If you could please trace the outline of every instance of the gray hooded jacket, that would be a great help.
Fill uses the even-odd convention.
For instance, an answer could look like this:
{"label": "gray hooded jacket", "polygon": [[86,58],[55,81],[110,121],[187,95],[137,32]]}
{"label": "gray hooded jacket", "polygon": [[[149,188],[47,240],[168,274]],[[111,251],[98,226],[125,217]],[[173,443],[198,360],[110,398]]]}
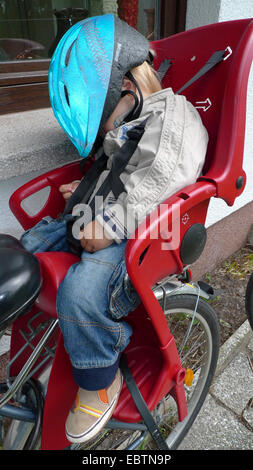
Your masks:
{"label": "gray hooded jacket", "polygon": [[104,142],[104,151],[108,157],[107,168],[101,175],[90,199],[95,195],[110,170],[113,156],[116,150],[123,145],[127,138],[126,131],[148,118],[143,135],[137,148],[120,177],[125,187],[125,192],[121,193],[116,201],[112,192],[107,196],[102,207],[98,207],[96,211],[96,219],[104,228],[105,233],[119,243],[126,238],[130,238],[131,235],[148,214],[169,197],[186,186],[194,183],[201,173],[204,164],[208,140],[207,132],[196,109],[184,96],[174,94],[171,87],[153,94],[144,100],[144,104],[140,117],[107,133]]}

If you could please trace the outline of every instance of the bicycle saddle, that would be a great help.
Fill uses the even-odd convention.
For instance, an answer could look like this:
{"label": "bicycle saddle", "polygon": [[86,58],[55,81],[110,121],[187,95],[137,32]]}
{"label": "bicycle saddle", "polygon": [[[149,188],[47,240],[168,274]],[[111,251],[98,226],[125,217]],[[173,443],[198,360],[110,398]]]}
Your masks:
{"label": "bicycle saddle", "polygon": [[13,248],[20,249],[24,250],[24,248],[20,241],[11,235],[7,234],[0,234],[0,249],[3,248]]}
{"label": "bicycle saddle", "polygon": [[29,311],[32,304],[38,295],[41,287],[41,275],[39,262],[35,256],[25,250],[19,241],[13,237],[6,235],[0,235],[0,331],[9,326],[18,316]]}

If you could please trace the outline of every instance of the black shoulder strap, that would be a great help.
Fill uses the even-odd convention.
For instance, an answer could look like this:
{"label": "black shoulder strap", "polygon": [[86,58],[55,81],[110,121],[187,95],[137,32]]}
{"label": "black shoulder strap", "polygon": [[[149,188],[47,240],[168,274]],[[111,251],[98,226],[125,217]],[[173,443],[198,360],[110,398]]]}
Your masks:
{"label": "black shoulder strap", "polygon": [[74,192],[68,200],[66,204],[65,209],[62,215],[63,217],[67,214],[71,212],[74,206],[82,201],[84,203],[88,202],[89,198],[94,190],[95,186],[100,175],[106,168],[108,157],[103,153],[92,165],[82,179],[80,183]]}
{"label": "black shoulder strap", "polygon": [[[101,172],[106,169],[107,159],[105,154],[95,161],[84,177],[79,185],[67,202],[64,212],[59,218],[59,219],[70,213],[76,204],[82,203],[88,205],[91,211],[87,211],[86,216],[83,212],[84,220],[87,215],[87,223],[94,219],[95,215],[95,200],[96,196],[102,196],[104,200],[111,191],[112,191],[116,199],[125,189],[120,177],[120,175],[123,171],[137,147],[140,140],[145,130],[145,127],[147,120],[145,120],[140,124],[131,129],[127,133],[128,139],[118,151],[113,156],[112,165],[111,170],[98,190],[91,201],[89,200],[93,192]],[[78,217],[72,216],[67,223],[67,240],[72,252],[80,256],[81,250],[80,241],[74,238],[72,232],[72,227],[74,222]]]}
{"label": "black shoulder strap", "polygon": [[95,214],[95,198],[98,196],[102,196],[104,200],[111,191],[112,191],[116,199],[125,189],[123,184],[120,178],[120,174],[122,173],[137,147],[140,140],[145,130],[146,120],[140,124],[131,129],[127,133],[128,139],[123,145],[113,156],[112,164],[111,169],[109,173],[99,189],[96,193],[93,198],[89,203],[90,209],[91,207],[93,218]]}
{"label": "black shoulder strap", "polygon": [[[123,171],[137,147],[140,140],[144,132],[147,119],[140,124],[131,129],[127,133],[128,139],[120,149],[115,153],[113,157],[111,170],[103,183],[89,204],[93,213],[95,206],[95,196],[103,195],[104,200],[111,190],[117,200],[120,193],[124,191],[124,186],[120,179],[120,175]],[[101,157],[93,163],[91,167],[85,175],[76,189],[67,202],[62,216],[64,216],[72,211],[73,207],[77,204],[82,203],[87,204],[100,175],[106,168],[108,158],[104,153]]]}
{"label": "black shoulder strap", "polygon": [[161,81],[162,81],[165,76],[167,73],[172,64],[172,63],[171,59],[166,58],[166,59],[162,61],[157,71],[157,73]]}
{"label": "black shoulder strap", "polygon": [[[218,51],[215,51],[212,55],[200,70],[184,85],[174,94],[179,94],[191,85],[197,80],[204,75],[216,65],[223,60],[226,53],[226,50],[222,50]],[[172,63],[171,59],[166,58],[162,63],[161,62],[159,69],[157,71],[158,75],[159,75],[161,80],[163,79],[170,67],[171,67]]]}
{"label": "black shoulder strap", "polygon": [[220,62],[223,60],[226,51],[225,50],[221,50],[213,53],[212,55],[200,70],[182,87],[174,94],[179,94],[191,85],[215,66]]}

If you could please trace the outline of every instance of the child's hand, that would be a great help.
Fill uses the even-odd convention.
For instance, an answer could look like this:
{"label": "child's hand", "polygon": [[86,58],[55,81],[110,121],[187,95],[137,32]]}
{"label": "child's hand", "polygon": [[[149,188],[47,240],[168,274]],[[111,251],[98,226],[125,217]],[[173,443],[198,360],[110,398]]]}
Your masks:
{"label": "child's hand", "polygon": [[105,248],[109,246],[113,243],[113,239],[110,239],[105,235],[103,227],[95,220],[86,225],[85,230],[80,231],[79,238],[81,242],[81,245],[85,251],[90,252],[95,252]]}
{"label": "child's hand", "polygon": [[62,194],[63,198],[67,201],[75,190],[79,184],[81,182],[76,180],[70,183],[61,185],[59,188],[59,190]]}

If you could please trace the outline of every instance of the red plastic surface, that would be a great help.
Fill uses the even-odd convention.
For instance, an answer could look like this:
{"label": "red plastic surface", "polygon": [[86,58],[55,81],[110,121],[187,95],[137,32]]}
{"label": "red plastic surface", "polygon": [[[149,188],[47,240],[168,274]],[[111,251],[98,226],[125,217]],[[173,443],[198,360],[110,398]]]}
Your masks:
{"label": "red plastic surface", "polygon": [[[154,41],[152,45],[156,52],[155,67],[158,68],[161,62],[168,57],[173,62],[162,84],[166,87],[172,87],[175,93],[190,79],[196,74],[215,51],[231,48],[232,54],[227,51],[226,59],[188,88],[182,92],[193,105],[197,107],[203,121],[208,131],[210,139],[205,167],[205,178],[215,183],[217,187],[217,197],[224,199],[228,205],[233,205],[235,198],[241,194],[245,186],[246,176],[242,168],[243,160],[247,91],[248,78],[253,56],[253,22],[252,18],[243,20],[224,22],[205,26],[184,32],[159,41]],[[241,188],[236,189],[236,182],[239,176],[244,176],[244,182]]]}
{"label": "red plastic surface", "polygon": [[[34,348],[42,337],[46,330],[41,328],[41,324],[43,323],[47,329],[49,320],[51,320],[47,313],[41,311],[41,310],[35,303],[33,307],[27,314],[21,316],[13,323],[12,328],[10,354],[10,359],[13,359],[20,351],[23,348],[22,354],[18,355],[15,360],[11,365],[10,370],[10,374],[12,377],[16,377],[29,358]],[[46,346],[50,348],[53,347],[59,336],[59,330],[57,329]],[[47,365],[48,361],[34,374],[34,378],[38,377],[44,367]],[[33,371],[41,362],[41,358],[40,356],[33,366]],[[33,332],[37,332],[33,340],[32,338]]]}
{"label": "red plastic surface", "polygon": [[72,367],[68,355],[65,350],[62,335],[60,334],[58,345],[55,356],[48,386],[44,409],[43,420],[42,435],[41,450],[60,450],[65,448],[70,445],[65,434],[65,423],[70,409],[73,404],[77,391],[77,386],[73,379],[72,372]]}
{"label": "red plastic surface", "polygon": [[[75,180],[82,178],[83,174],[80,170],[80,161],[78,160],[50,171],[33,179],[33,180],[27,183],[15,191],[10,198],[9,203],[10,208],[13,213],[24,229],[27,230],[33,226],[46,216],[56,217],[64,210],[65,202],[61,194],[58,189],[61,184],[66,184]],[[51,189],[47,201],[38,213],[34,215],[29,215],[22,206],[22,202],[27,198],[32,195],[47,187]],[[86,165],[87,170],[91,163],[89,160]]]}
{"label": "red plastic surface", "polygon": [[75,263],[79,261],[78,257],[69,253],[57,252],[46,252],[44,253],[38,253],[36,256],[40,261],[42,275],[43,279],[43,284],[40,293],[36,302],[39,308],[43,311],[56,318],[57,318],[56,305],[56,298],[58,286],[65,276],[70,266]]}

